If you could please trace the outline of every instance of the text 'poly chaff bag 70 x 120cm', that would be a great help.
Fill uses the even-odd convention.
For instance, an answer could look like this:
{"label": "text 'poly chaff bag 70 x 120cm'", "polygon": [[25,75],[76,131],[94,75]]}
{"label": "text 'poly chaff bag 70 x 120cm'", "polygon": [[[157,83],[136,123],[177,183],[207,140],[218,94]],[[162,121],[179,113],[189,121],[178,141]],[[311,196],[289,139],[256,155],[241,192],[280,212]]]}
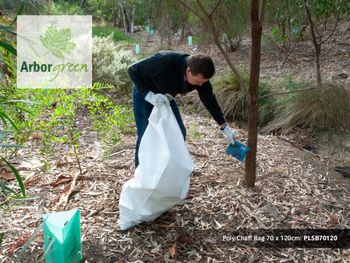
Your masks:
{"label": "text 'poly chaff bag 70 x 120cm'", "polygon": [[190,181],[190,175],[193,170],[193,163],[190,155],[175,117],[169,105],[163,104],[164,105],[154,107],[149,118],[149,123],[141,140],[139,151],[139,157],[140,163],[135,171],[135,176],[123,184],[119,202],[119,227],[124,230],[145,221],[152,221],[174,206],[183,202],[189,189]]}

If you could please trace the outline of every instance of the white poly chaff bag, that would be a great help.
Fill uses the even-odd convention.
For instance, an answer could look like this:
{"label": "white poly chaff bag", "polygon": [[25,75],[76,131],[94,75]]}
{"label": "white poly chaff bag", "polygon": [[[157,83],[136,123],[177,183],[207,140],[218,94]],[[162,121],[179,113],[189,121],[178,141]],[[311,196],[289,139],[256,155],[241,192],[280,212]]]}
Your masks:
{"label": "white poly chaff bag", "polygon": [[158,107],[154,107],[149,118],[149,123],[141,140],[139,151],[139,164],[135,171],[135,176],[123,184],[119,202],[119,224],[121,229],[124,230],[129,228],[144,221],[152,221],[174,206],[183,202],[189,189],[190,179],[190,175],[193,170],[193,164],[182,134],[172,110],[169,105],[165,104]]}

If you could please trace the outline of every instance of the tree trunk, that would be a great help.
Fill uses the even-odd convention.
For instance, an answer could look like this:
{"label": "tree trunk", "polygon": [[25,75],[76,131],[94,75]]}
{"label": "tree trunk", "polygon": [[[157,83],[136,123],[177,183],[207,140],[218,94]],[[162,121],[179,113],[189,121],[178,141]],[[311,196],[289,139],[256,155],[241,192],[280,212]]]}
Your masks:
{"label": "tree trunk", "polygon": [[130,31],[130,25],[129,18],[127,13],[126,8],[125,9],[121,2],[120,1],[119,4],[121,12],[123,19],[123,21],[125,33],[129,33]]}
{"label": "tree trunk", "polygon": [[[240,84],[240,87],[244,87],[243,81],[238,71],[234,66],[228,54],[224,49],[220,42],[219,37],[219,35],[215,28],[216,27],[211,27],[211,31],[213,35],[214,39],[214,42],[218,48],[220,52],[224,57],[230,68],[235,75]],[[211,24],[210,22],[209,24]]]}
{"label": "tree trunk", "polygon": [[130,24],[131,26],[130,19],[130,18],[128,14],[126,9],[124,8],[123,10],[125,19],[126,29],[126,33],[130,33],[131,31]]}
{"label": "tree trunk", "polygon": [[321,45],[321,41],[318,41],[316,36],[315,29],[315,25],[312,19],[307,0],[304,0],[304,7],[306,15],[307,16],[310,27],[310,29],[312,37],[312,41],[314,46],[315,52],[315,62],[317,86],[320,87],[321,87],[321,80],[320,61]]}
{"label": "tree trunk", "polygon": [[127,27],[126,20],[125,16],[124,9],[121,3],[120,4],[120,11],[122,16],[124,28],[125,33],[127,33]]}
{"label": "tree trunk", "polygon": [[250,80],[248,94],[248,145],[250,149],[247,155],[245,165],[245,182],[247,187],[252,187],[255,185],[256,171],[256,158],[257,144],[258,122],[258,95],[259,81],[260,67],[261,47],[262,25],[259,16],[259,0],[251,0],[251,30],[252,48],[251,55],[250,76]]}
{"label": "tree trunk", "polygon": [[51,14],[52,3],[51,0],[47,0],[46,2],[47,12],[48,15],[52,15]]}
{"label": "tree trunk", "polygon": [[117,20],[116,11],[117,11],[114,7],[112,10],[113,24],[114,27],[117,27]]}
{"label": "tree trunk", "polygon": [[133,6],[131,15],[131,19],[130,32],[133,33],[134,33],[134,21],[135,7]]}
{"label": "tree trunk", "polygon": [[316,66],[316,70],[317,86],[320,87],[321,87],[321,76],[320,61],[321,45],[319,44],[314,46],[315,50],[315,56]]}

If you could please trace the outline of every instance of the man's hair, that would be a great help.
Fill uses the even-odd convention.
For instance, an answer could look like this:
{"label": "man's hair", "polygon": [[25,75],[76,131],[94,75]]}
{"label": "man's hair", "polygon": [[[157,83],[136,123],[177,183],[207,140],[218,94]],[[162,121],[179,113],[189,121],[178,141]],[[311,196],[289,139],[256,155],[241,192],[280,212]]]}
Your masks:
{"label": "man's hair", "polygon": [[197,55],[192,55],[187,58],[187,65],[190,69],[192,74],[195,75],[201,74],[204,78],[209,79],[215,74],[215,67],[213,61],[209,56],[202,54],[195,54]]}

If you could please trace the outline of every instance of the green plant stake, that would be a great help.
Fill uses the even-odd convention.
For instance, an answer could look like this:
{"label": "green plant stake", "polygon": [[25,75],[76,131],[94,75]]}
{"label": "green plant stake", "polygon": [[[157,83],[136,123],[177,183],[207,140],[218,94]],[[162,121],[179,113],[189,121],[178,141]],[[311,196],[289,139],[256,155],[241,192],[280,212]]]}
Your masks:
{"label": "green plant stake", "polygon": [[226,33],[223,33],[221,36],[221,43],[226,44],[228,41],[228,37]]}
{"label": "green plant stake", "polygon": [[0,247],[4,236],[4,233],[1,232],[0,235]]}
{"label": "green plant stake", "polygon": [[140,54],[141,48],[140,50],[140,45],[139,44],[135,44],[135,54]]}
{"label": "green plant stake", "polygon": [[47,263],[79,263],[82,259],[82,251],[80,231],[80,210],[74,209],[73,210],[61,212],[56,212],[43,215],[44,227],[44,235],[45,257]]}
{"label": "green plant stake", "polygon": [[193,42],[192,36],[188,36],[188,45],[191,46],[192,46]]}

